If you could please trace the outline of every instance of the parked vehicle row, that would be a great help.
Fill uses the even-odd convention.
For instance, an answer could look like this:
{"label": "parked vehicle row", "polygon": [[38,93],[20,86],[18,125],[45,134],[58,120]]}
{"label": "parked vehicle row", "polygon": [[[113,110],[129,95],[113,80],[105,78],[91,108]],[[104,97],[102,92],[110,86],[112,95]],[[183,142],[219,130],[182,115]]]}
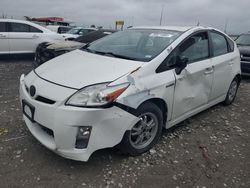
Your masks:
{"label": "parked vehicle row", "polygon": [[62,40],[65,38],[61,35],[51,31],[37,24],[31,22],[9,19],[0,19],[0,54],[10,54],[31,53],[35,53],[35,51],[38,45],[39,44],[43,42],[54,42]]}
{"label": "parked vehicle row", "polygon": [[32,134],[47,148],[64,157],[76,160],[87,161],[94,151],[104,148],[118,146],[122,152],[133,156],[141,154],[147,151],[157,143],[162,133],[162,128],[169,128],[186,119],[220,102],[229,105],[234,101],[241,78],[240,61],[240,54],[235,42],[225,34],[215,29],[206,27],[136,27],[123,31],[117,32],[86,45],[79,50],[75,50],[55,58],[31,71],[28,75],[22,75],[20,79],[20,97],[25,123]]}
{"label": "parked vehicle row", "polygon": [[75,39],[71,41],[62,41],[55,43],[49,42],[51,43],[41,43],[37,48],[35,56],[34,67],[36,67],[53,58],[73,50],[82,48],[85,45],[103,37],[113,33],[117,31],[116,30],[100,29],[85,34],[85,35],[80,36]]}
{"label": "parked vehicle row", "polygon": [[[16,54],[31,53],[35,53],[37,48],[39,44],[46,43],[52,43],[60,41],[69,40],[73,40],[80,36],[82,36],[97,30],[96,28],[82,28],[78,27],[73,29],[66,33],[65,34],[62,27],[65,29],[69,29],[69,27],[57,26],[47,26],[48,28],[45,27],[32,22],[19,20],[9,19],[0,19],[0,54]],[[60,31],[57,30],[60,29]]]}

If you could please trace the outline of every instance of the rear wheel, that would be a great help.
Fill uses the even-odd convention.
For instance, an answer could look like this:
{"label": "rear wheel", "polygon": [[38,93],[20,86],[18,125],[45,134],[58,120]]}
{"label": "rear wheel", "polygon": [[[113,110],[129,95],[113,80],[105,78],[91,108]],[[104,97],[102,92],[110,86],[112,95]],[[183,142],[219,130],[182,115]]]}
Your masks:
{"label": "rear wheel", "polygon": [[121,142],[118,147],[123,153],[128,154],[133,156],[141,154],[147,151],[153,147],[158,141],[162,133],[163,119],[162,111],[154,103],[149,102],[142,104],[137,110],[137,114],[136,114],[140,119],[140,121],[133,126],[132,129],[126,132]]}
{"label": "rear wheel", "polygon": [[228,105],[232,104],[235,99],[235,97],[236,97],[239,85],[239,80],[240,79],[236,78],[231,82],[226,98],[225,101],[223,103],[224,105]]}

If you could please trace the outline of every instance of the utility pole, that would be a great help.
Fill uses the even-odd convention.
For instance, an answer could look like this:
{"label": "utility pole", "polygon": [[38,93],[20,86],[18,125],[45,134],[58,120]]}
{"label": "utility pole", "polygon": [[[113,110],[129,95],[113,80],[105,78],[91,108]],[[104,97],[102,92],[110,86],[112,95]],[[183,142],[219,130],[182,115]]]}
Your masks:
{"label": "utility pole", "polygon": [[162,24],[162,16],[163,18],[164,5],[162,5],[161,13],[160,20],[160,27]]}
{"label": "utility pole", "polygon": [[228,20],[229,19],[226,19],[224,29],[224,33],[227,33]]}

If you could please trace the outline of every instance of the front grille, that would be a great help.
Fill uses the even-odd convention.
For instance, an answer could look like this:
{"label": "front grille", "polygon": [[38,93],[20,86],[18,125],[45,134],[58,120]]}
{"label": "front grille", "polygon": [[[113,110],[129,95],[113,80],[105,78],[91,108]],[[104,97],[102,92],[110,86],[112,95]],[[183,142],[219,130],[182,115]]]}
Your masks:
{"label": "front grille", "polygon": [[38,124],[44,132],[48,134],[50,136],[54,137],[54,135],[53,130],[50,129],[41,125],[42,124]]}
{"label": "front grille", "polygon": [[250,54],[242,54],[244,58],[245,57],[250,57]]}
{"label": "front grille", "polygon": [[48,104],[54,104],[55,102],[55,101],[41,96],[37,96],[36,99],[37,101],[42,102]]}
{"label": "front grille", "polygon": [[241,54],[241,61],[249,61],[250,63],[250,54]]}

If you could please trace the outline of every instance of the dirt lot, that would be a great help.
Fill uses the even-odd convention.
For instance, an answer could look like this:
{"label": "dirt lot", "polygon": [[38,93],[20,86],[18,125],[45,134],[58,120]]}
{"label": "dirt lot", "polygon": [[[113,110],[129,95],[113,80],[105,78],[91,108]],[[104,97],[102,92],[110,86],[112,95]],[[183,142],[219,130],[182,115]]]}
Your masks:
{"label": "dirt lot", "polygon": [[22,73],[28,73],[31,69],[32,60],[28,57],[12,59],[7,59],[0,61],[0,179],[0,187],[113,187],[172,187],[176,188],[187,187],[205,188],[212,187],[250,187],[250,79],[244,79],[240,87],[238,95],[234,104],[227,107],[220,105],[214,107],[193,117],[170,130],[164,131],[162,139],[156,147],[149,152],[135,158],[123,156],[115,149],[107,149],[96,152],[87,163],[78,162],[62,158],[42,146],[28,131],[23,121],[19,103],[18,92],[19,78]]}

